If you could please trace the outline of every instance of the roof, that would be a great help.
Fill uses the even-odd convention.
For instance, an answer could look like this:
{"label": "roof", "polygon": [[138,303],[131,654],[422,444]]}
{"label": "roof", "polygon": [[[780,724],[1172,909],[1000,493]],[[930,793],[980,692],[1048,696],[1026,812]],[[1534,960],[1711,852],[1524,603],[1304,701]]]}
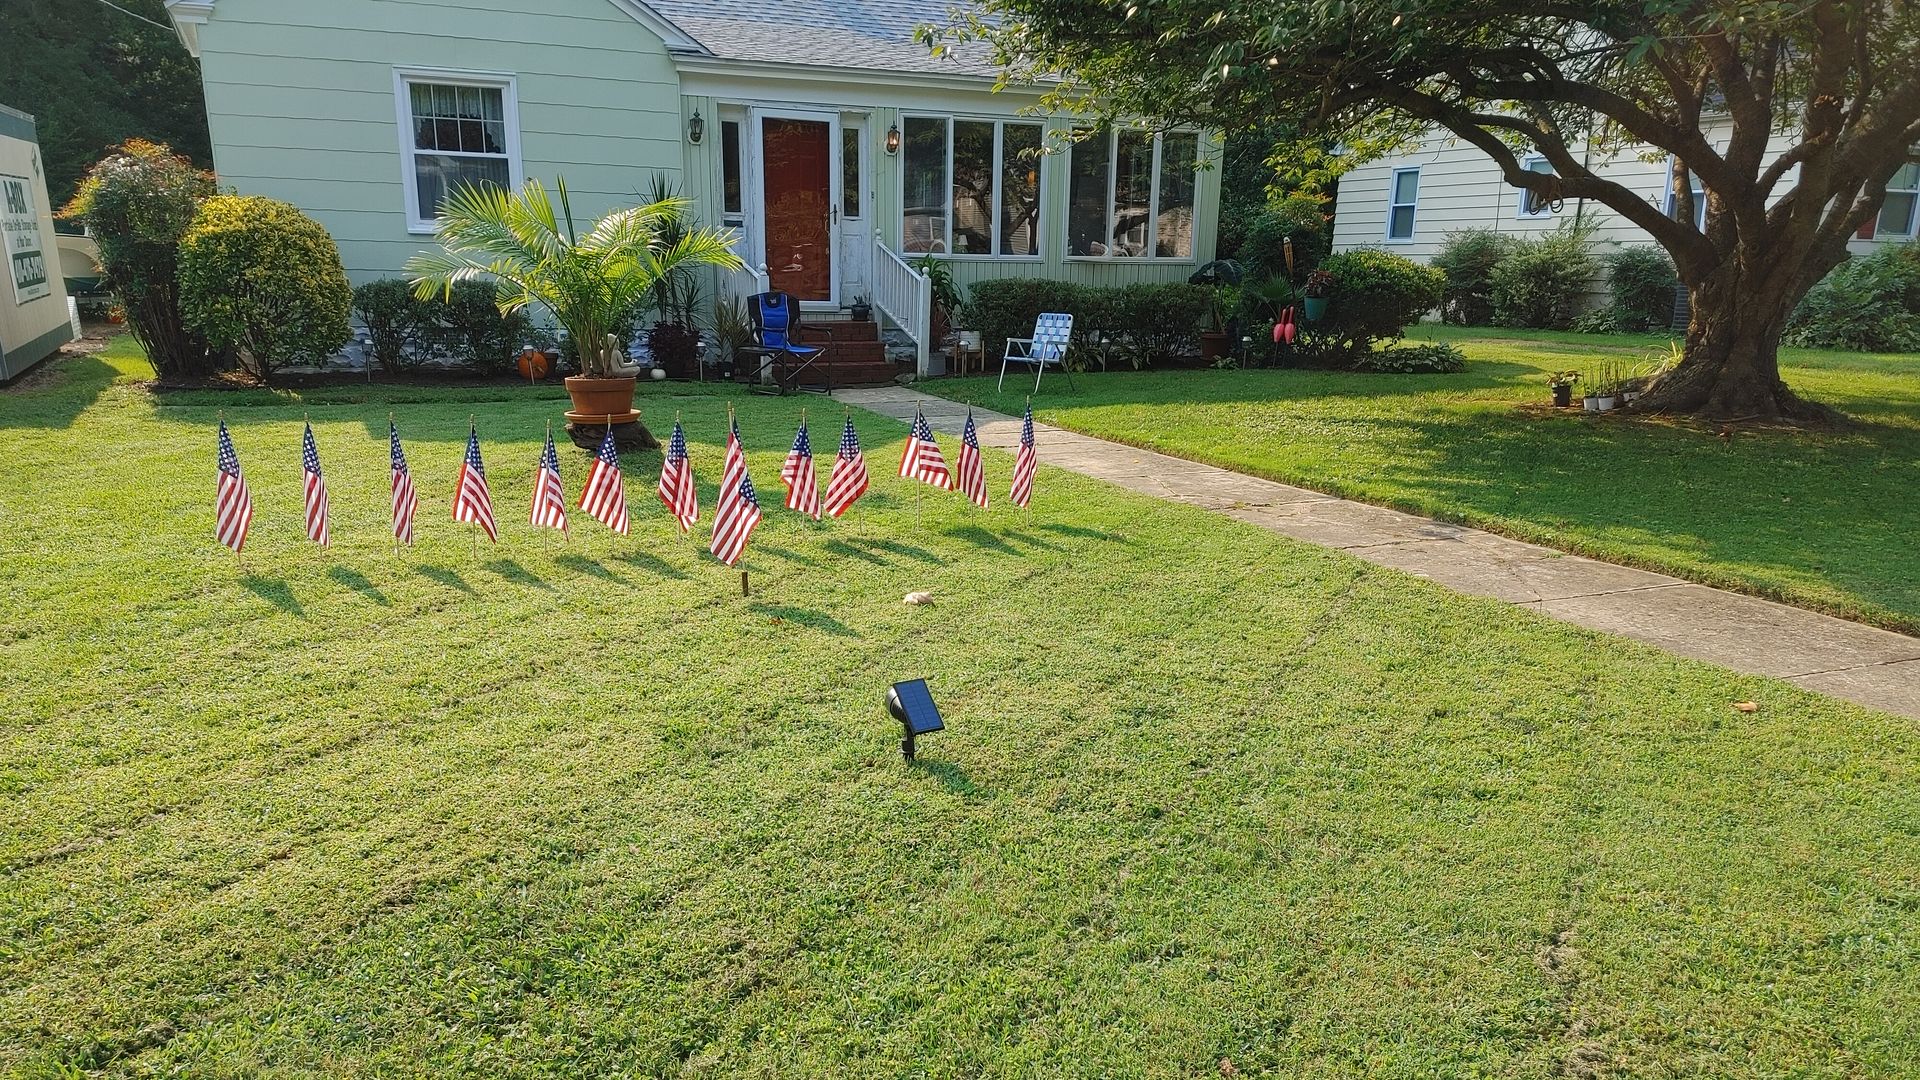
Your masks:
{"label": "roof", "polygon": [[903,72],[994,77],[999,70],[988,61],[985,47],[973,43],[936,58],[925,45],[914,42],[914,31],[923,24],[941,25],[948,21],[948,0],[649,0],[648,6],[673,23],[718,58],[773,64],[793,64]]}

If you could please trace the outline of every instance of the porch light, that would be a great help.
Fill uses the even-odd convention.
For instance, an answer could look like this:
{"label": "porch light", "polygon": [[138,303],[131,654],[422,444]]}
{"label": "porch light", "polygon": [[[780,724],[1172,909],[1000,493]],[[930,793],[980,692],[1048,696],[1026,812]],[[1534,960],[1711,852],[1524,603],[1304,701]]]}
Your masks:
{"label": "porch light", "polygon": [[897,123],[890,126],[885,136],[885,152],[892,156],[898,152],[901,142],[901,133]]}
{"label": "porch light", "polygon": [[694,144],[699,144],[703,138],[705,122],[697,107],[695,112],[688,122],[687,132],[689,141]]}

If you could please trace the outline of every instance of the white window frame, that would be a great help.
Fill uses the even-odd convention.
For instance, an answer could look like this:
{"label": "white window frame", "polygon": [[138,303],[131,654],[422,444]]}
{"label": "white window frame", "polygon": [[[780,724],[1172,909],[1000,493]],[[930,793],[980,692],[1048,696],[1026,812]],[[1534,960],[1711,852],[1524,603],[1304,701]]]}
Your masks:
{"label": "white window frame", "polygon": [[[501,90],[506,154],[511,189],[518,190],[525,184],[518,115],[517,76],[511,73],[396,66],[394,70],[394,90],[407,228],[411,235],[432,235],[437,232],[438,218],[425,217],[419,203],[418,179],[415,164],[416,146],[410,87],[415,84],[462,86]],[[488,157],[492,156],[434,151],[445,156]]]}
{"label": "white window frame", "polygon": [[[1516,219],[1526,221],[1555,217],[1556,213],[1551,204],[1543,205],[1539,211],[1529,212],[1527,208],[1531,191],[1522,187],[1518,192],[1518,198],[1516,206]],[[1531,154],[1521,161],[1522,171],[1539,172],[1534,166],[1547,163],[1547,158],[1541,154]],[[1557,175],[1549,164],[1546,174]]]}
{"label": "white window frame", "polygon": [[[1383,230],[1384,242],[1390,244],[1413,244],[1417,234],[1418,204],[1421,170],[1418,166],[1391,169],[1386,200],[1387,205]],[[1396,203],[1399,176],[1408,173],[1414,174],[1416,181],[1414,200],[1410,203]],[[1412,218],[1407,236],[1397,237],[1393,234],[1394,211],[1403,205],[1412,209]]]}
{"label": "white window frame", "polygon": [[[744,233],[750,214],[750,186],[748,182],[750,150],[750,126],[747,110],[741,105],[720,104],[716,108],[716,156],[719,166],[715,179],[717,196],[715,202],[723,226],[740,230]],[[728,210],[725,205],[726,159],[727,155],[724,126],[730,123],[736,125],[736,167],[738,171],[740,204],[739,210]]]}
{"label": "white window frame", "polygon": [[[1911,194],[1915,196],[1914,201],[1909,211],[1907,225],[1904,231],[1898,230],[1888,230],[1880,228],[1882,216],[1885,210],[1884,200],[1881,210],[1875,214],[1874,221],[1875,228],[1874,239],[1888,237],[1898,239],[1913,239],[1920,233],[1920,168],[1916,168],[1915,182],[1913,187],[1893,187],[1890,181],[1887,194]],[[1901,169],[1908,168],[1904,164]]]}
{"label": "white window frame", "polygon": [[[1046,144],[1046,125],[1044,120],[1004,116],[991,116],[914,111],[900,113],[899,121],[903,134],[910,119],[946,122],[945,186],[946,199],[945,234],[942,239],[943,251],[906,253],[913,258],[930,255],[943,260],[1017,262],[1033,263],[1045,261],[1050,240],[1046,227],[1049,216],[1047,204],[1048,183],[1042,161],[1035,163],[1039,188],[1039,219],[1035,222],[1040,251],[1033,255],[1008,255],[999,253],[1003,186],[1004,127],[1009,124],[1040,128],[1043,150]],[[994,125],[993,158],[994,191],[991,209],[991,251],[987,253],[957,253],[953,251],[954,217],[953,195],[954,125],[959,122],[990,123]],[[903,142],[896,191],[902,226],[902,245],[904,249],[905,193],[905,150]]]}
{"label": "white window frame", "polygon": [[[1157,263],[1169,265],[1191,265],[1197,261],[1198,235],[1199,161],[1195,162],[1195,212],[1190,226],[1189,255],[1164,257],[1153,254],[1129,256],[1113,255],[1079,255],[1071,253],[1071,238],[1065,234],[1071,228],[1072,170],[1070,158],[1063,182],[1068,185],[1066,224],[1063,229],[1062,241],[1068,262],[1131,263]],[[1167,134],[1195,136],[1197,152],[1204,144],[1204,138],[1197,129],[1175,128],[1152,134],[1152,151],[1149,214],[1148,220],[1156,242],[1160,208],[1159,199],[1162,170],[1163,137]],[[1117,141],[1121,127],[1107,128],[1107,199],[1103,227],[1106,247],[1112,247],[1117,189]],[[1077,153],[1083,141],[1074,142],[1068,153]]]}
{"label": "white window frame", "polygon": [[[1694,220],[1692,224],[1696,230],[1704,232],[1707,205],[1706,190],[1694,173],[1689,171],[1688,178],[1691,191],[1694,197]],[[1677,199],[1674,192],[1675,160],[1671,156],[1668,160],[1662,203],[1662,213],[1670,219],[1677,220]]]}

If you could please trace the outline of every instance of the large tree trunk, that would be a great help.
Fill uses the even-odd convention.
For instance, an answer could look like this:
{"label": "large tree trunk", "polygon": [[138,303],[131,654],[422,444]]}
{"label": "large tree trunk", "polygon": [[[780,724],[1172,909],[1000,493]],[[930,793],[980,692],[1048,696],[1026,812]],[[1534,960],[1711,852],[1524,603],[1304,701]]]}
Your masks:
{"label": "large tree trunk", "polygon": [[1694,414],[1713,421],[1781,420],[1830,420],[1833,414],[1824,407],[1799,399],[1779,377],[1778,354],[1784,323],[1803,291],[1795,275],[1773,267],[1758,277],[1743,273],[1736,257],[1689,287],[1691,313],[1682,362],[1656,378],[1636,405],[1637,411]]}

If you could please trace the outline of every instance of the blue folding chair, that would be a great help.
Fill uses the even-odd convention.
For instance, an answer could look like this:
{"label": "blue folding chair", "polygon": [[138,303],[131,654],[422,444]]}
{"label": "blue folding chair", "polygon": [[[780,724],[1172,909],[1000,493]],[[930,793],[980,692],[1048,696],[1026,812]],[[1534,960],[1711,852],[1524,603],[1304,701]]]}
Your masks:
{"label": "blue folding chair", "polygon": [[[752,296],[749,306],[755,335],[755,346],[743,351],[750,355],[765,357],[772,361],[775,393],[783,394],[802,388],[800,378],[825,351],[823,347],[802,344],[797,340],[801,327],[797,303],[785,292],[771,291]],[[823,392],[831,389],[831,372],[822,364],[818,371],[825,376]]]}
{"label": "blue folding chair", "polygon": [[1072,332],[1073,315],[1060,313],[1043,313],[1038,316],[1032,337],[1025,339],[1007,338],[999,384],[1003,388],[1007,365],[1014,362],[1034,365],[1036,372],[1034,392],[1038,391],[1042,374],[1049,364],[1059,366],[1068,379],[1070,388],[1074,386],[1070,370],[1064,362]]}

